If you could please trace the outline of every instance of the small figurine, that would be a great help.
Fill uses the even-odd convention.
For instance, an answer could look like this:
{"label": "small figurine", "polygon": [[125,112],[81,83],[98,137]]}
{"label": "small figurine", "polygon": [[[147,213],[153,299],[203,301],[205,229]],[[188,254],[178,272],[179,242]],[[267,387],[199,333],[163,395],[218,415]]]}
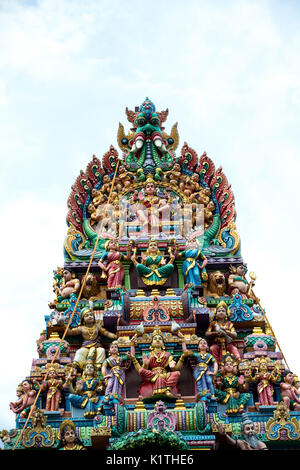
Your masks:
{"label": "small figurine", "polygon": [[178,254],[185,258],[182,265],[182,271],[184,275],[185,280],[185,284],[192,284],[196,286],[202,286],[202,281],[206,282],[208,278],[207,272],[205,267],[207,263],[207,259],[201,251],[197,238],[190,237],[187,241],[187,245],[186,249]]}
{"label": "small figurine", "polygon": [[249,401],[250,397],[250,393],[243,393],[247,388],[247,384],[243,376],[238,376],[237,363],[232,355],[225,355],[220,364],[220,375],[216,381],[216,386],[215,395],[220,402],[227,405],[226,410],[226,414],[235,414],[244,412],[245,408]]}
{"label": "small figurine", "polygon": [[231,297],[235,295],[235,294],[239,294],[243,300],[248,298],[248,292],[249,288],[248,283],[245,277],[245,276],[247,270],[245,265],[241,264],[236,268],[232,266],[230,268],[231,273],[229,277],[228,278],[228,292]]}
{"label": "small figurine", "polygon": [[215,398],[214,396],[215,392],[212,377],[215,376],[218,370],[218,364],[214,357],[208,352],[209,348],[207,342],[204,338],[200,338],[198,345],[198,352],[194,352],[193,355],[196,358],[197,362],[196,366],[194,367],[193,374],[198,392],[200,398],[205,400]]}
{"label": "small figurine", "polygon": [[294,373],[288,370],[285,370],[282,376],[283,381],[280,384],[280,391],[282,400],[289,410],[299,411],[300,409],[300,400],[298,395],[293,384],[294,380]]}
{"label": "small figurine", "polygon": [[148,285],[162,285],[166,282],[167,278],[171,275],[174,269],[173,262],[175,258],[174,254],[170,251],[170,259],[168,263],[166,263],[165,259],[159,250],[158,245],[156,240],[153,239],[149,241],[147,250],[145,255],[142,255],[142,263],[138,263],[136,259],[136,252],[134,249],[134,253],[131,258],[132,261],[136,267],[138,273],[141,277],[144,283]]}
{"label": "small figurine", "polygon": [[111,394],[115,394],[121,397],[125,381],[125,373],[121,366],[129,357],[125,355],[121,357],[119,353],[118,342],[114,340],[110,345],[108,358],[104,362],[102,368],[102,372],[103,378],[107,383],[105,390],[105,397]]}
{"label": "small figurine", "polygon": [[76,408],[84,409],[84,418],[92,418],[101,413],[101,394],[103,397],[103,386],[101,381],[96,376],[96,371],[94,366],[92,362],[88,361],[85,365],[81,379],[76,382],[75,390],[68,376],[67,384],[71,393],[69,396],[69,399],[72,405]]}
{"label": "small figurine", "polygon": [[42,382],[42,390],[47,391],[45,411],[59,411],[59,406],[62,400],[62,390],[67,387],[63,382],[63,380],[59,378],[57,373],[59,366],[56,368],[57,364],[50,365],[49,368],[47,363],[46,367],[48,370],[48,378]]}
{"label": "small figurine", "polygon": [[252,381],[259,382],[257,386],[258,397],[259,399],[259,403],[264,406],[272,405],[274,404],[273,397],[274,389],[272,383],[275,383],[279,381],[281,377],[281,372],[275,367],[270,373],[268,370],[268,366],[267,362],[265,358],[261,358],[260,363],[259,369],[256,373],[253,378],[252,376]]}
{"label": "small figurine", "polygon": [[[10,403],[10,408],[15,414],[20,416],[20,418],[26,418],[30,412],[31,408],[35,409],[35,406],[33,406],[36,396],[36,390],[34,389],[34,385],[31,380],[26,379],[21,382],[22,389],[22,393],[18,401]],[[19,391],[20,393],[20,388]]]}
{"label": "small figurine", "polygon": [[[106,251],[101,257],[98,263],[99,267],[104,271],[107,277],[107,288],[111,289],[119,287],[122,287],[122,284],[124,276],[124,267],[121,261],[130,259],[130,255],[129,248],[126,255],[120,252],[119,245],[116,239],[112,239],[105,243],[105,247]],[[106,260],[106,264],[102,263]]]}
{"label": "small figurine", "polygon": [[57,450],[73,450],[71,451],[80,450],[86,450],[83,444],[80,440],[76,435],[76,428],[74,422],[68,419],[62,422],[60,426],[60,430],[59,434],[60,440]]}
{"label": "small figurine", "polygon": [[74,273],[67,269],[64,269],[63,274],[64,279],[60,289],[60,295],[57,300],[64,300],[70,298],[71,294],[77,294],[80,288],[80,281],[76,278]]}
{"label": "small figurine", "polygon": [[95,366],[100,370],[105,359],[105,351],[101,344],[99,335],[102,335],[112,339],[117,339],[116,335],[106,330],[102,325],[102,320],[96,316],[91,307],[87,307],[82,310],[81,326],[73,328],[68,328],[67,335],[82,335],[84,341],[81,348],[77,350],[73,361],[74,365],[81,369],[83,368],[88,359],[93,360],[95,355]]}
{"label": "small figurine", "polygon": [[258,439],[255,431],[254,424],[248,417],[245,412],[242,418],[242,423],[241,430],[244,440],[238,439],[234,439],[226,433],[224,426],[220,423],[217,424],[218,433],[217,438],[218,441],[223,442],[229,445],[234,447],[238,450],[268,450],[266,444]]}
{"label": "small figurine", "polygon": [[206,337],[211,340],[213,344],[210,348],[210,351],[217,361],[219,363],[223,355],[229,353],[233,355],[237,361],[241,358],[237,348],[231,343],[233,339],[237,338],[237,334],[232,322],[229,321],[229,317],[230,313],[227,305],[224,301],[220,301],[216,308],[214,320],[210,324],[205,334]]}

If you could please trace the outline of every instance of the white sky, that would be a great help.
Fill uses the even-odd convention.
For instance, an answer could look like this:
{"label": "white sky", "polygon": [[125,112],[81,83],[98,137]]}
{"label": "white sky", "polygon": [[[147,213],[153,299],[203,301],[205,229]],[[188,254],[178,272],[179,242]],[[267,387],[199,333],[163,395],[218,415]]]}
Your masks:
{"label": "white sky", "polygon": [[256,293],[261,300],[291,369],[300,374],[298,359],[299,327],[298,274],[300,225],[298,216],[300,155],[299,121],[300,103],[300,5],[297,0],[249,1],[154,0],[150,2],[109,0],[49,0],[33,1],[0,0],[0,178],[1,262],[0,283],[2,335],[0,345],[0,429],[14,428],[14,415],[9,409],[9,402],[16,399],[16,387],[29,372],[33,357],[37,358],[36,341],[45,326],[44,315],[48,313],[48,303],[52,298],[52,270],[63,263],[63,243],[66,233],[67,197],[80,169],[84,170],[94,154],[100,159],[112,143],[117,148],[116,138],[119,120],[129,129],[124,107],[132,109],[148,96],[156,105],[158,111],[169,108],[166,132],[177,120],[181,147],[185,141],[201,155],[204,150],[217,166],[222,166],[235,194],[237,213],[237,228],[242,240],[242,255],[250,270],[257,274]]}

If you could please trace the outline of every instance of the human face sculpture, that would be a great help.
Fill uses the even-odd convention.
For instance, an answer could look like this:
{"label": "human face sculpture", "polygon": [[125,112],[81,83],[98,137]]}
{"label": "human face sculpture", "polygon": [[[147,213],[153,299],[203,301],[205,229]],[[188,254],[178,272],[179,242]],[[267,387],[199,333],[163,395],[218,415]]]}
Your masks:
{"label": "human face sculpture", "polygon": [[110,352],[110,354],[118,354],[119,350],[118,349],[118,345],[114,343],[113,342],[110,346],[109,350]]}
{"label": "human face sculpture", "polygon": [[202,352],[207,351],[208,349],[208,344],[206,340],[205,339],[201,339],[199,342],[198,349]]}
{"label": "human face sculpture", "polygon": [[153,255],[154,253],[155,255],[158,251],[158,246],[156,242],[155,241],[151,241],[148,246],[148,252]]}
{"label": "human face sculpture", "polygon": [[84,313],[83,320],[85,325],[90,325],[94,323],[95,321],[95,317],[93,311],[89,309]]}
{"label": "human face sculpture", "polygon": [[164,344],[163,339],[160,335],[157,334],[153,337],[152,342],[152,347],[155,348],[163,348]]}
{"label": "human face sculpture", "polygon": [[217,321],[222,322],[224,322],[227,316],[227,311],[225,307],[221,305],[221,306],[218,307],[216,311],[216,317]]}
{"label": "human face sculpture", "polygon": [[146,195],[151,196],[155,194],[155,187],[154,183],[151,182],[147,183],[145,190],[146,194]]}
{"label": "human face sculpture", "polygon": [[63,272],[63,275],[66,282],[72,279],[72,275],[70,271],[65,269]]}
{"label": "human face sculpture", "polygon": [[65,430],[64,435],[64,440],[66,444],[74,444],[76,437],[75,433],[73,428],[69,427],[68,426]]}
{"label": "human face sculpture", "polygon": [[245,271],[246,273],[245,266],[243,265],[239,265],[236,270],[237,274],[243,277],[245,276]]}
{"label": "human face sculpture", "polygon": [[86,376],[94,376],[95,369],[94,368],[93,364],[91,363],[87,363],[85,366],[84,371]]}

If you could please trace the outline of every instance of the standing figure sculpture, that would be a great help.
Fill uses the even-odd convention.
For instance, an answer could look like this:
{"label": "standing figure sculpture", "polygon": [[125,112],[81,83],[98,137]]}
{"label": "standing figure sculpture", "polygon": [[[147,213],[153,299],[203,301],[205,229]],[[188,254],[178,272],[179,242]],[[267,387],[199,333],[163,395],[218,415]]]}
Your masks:
{"label": "standing figure sculpture", "polygon": [[105,359],[105,351],[101,344],[100,335],[113,339],[116,339],[116,335],[106,330],[102,325],[102,320],[98,319],[91,308],[87,307],[81,311],[82,318],[80,326],[73,328],[69,328],[67,332],[68,335],[80,335],[83,337],[84,341],[80,349],[77,350],[74,359],[73,364],[82,370],[88,360],[93,361],[96,367],[100,370]]}
{"label": "standing figure sculpture", "polygon": [[102,371],[103,379],[106,381],[105,396],[115,394],[121,397],[123,390],[125,382],[125,373],[122,366],[129,356],[125,356],[127,355],[120,356],[119,352],[118,343],[117,341],[113,341],[110,346],[108,358],[104,362],[102,367]]}
{"label": "standing figure sculpture", "polygon": [[214,357],[208,351],[209,348],[207,342],[204,338],[200,338],[198,345],[198,352],[194,352],[193,355],[196,358],[197,362],[196,366],[194,367],[193,374],[195,380],[199,398],[206,400],[210,399],[215,398],[215,391],[213,383],[212,377],[215,376],[218,370],[218,364]]}
{"label": "standing figure sculpture", "polygon": [[[67,386],[63,382],[63,380],[59,378],[57,372],[57,368],[53,365],[48,368],[48,380],[43,380],[41,389],[46,392],[46,402],[45,411],[58,411],[62,400],[62,390]],[[47,369],[47,364],[46,367]]]}
{"label": "standing figure sculpture", "polygon": [[205,282],[208,280],[208,276],[206,270],[207,259],[200,249],[199,242],[196,238],[191,238],[187,241],[187,245],[186,249],[178,254],[185,258],[182,265],[182,270],[185,280],[185,284],[192,284],[196,286],[201,286],[203,281]]}
{"label": "standing figure sculpture", "polygon": [[[122,284],[124,276],[124,267],[121,261],[124,260],[130,259],[130,255],[128,251],[126,255],[120,252],[119,245],[117,240],[113,239],[106,242],[105,247],[106,251],[101,257],[98,264],[107,277],[107,288],[111,289],[119,287],[122,287]],[[106,262],[104,265],[104,261]]]}
{"label": "standing figure sculpture", "polygon": [[274,390],[272,383],[275,383],[279,381],[281,377],[281,374],[278,368],[275,367],[270,373],[268,370],[268,365],[266,360],[263,357],[260,362],[259,371],[258,369],[256,373],[252,379],[254,382],[258,382],[257,388],[259,403],[264,406],[268,406],[274,404],[273,396]]}
{"label": "standing figure sculpture", "polygon": [[163,395],[171,398],[175,398],[172,392],[179,380],[180,372],[184,359],[184,355],[183,354],[176,365],[172,355],[168,352],[165,349],[163,334],[159,329],[153,330],[152,341],[150,347],[150,355],[143,354],[143,364],[141,366],[135,357],[134,338],[133,339],[130,356],[137,371],[144,382],[152,385],[152,395]]}
{"label": "standing figure sculpture", "polygon": [[216,308],[214,320],[210,324],[205,334],[206,337],[212,341],[212,346],[210,347],[210,351],[217,361],[219,363],[224,355],[228,353],[232,354],[236,360],[240,360],[240,356],[238,350],[231,342],[233,339],[237,338],[237,334],[232,322],[229,321],[229,317],[230,313],[227,304],[223,301],[221,301]]}
{"label": "standing figure sculpture", "polygon": [[162,285],[166,282],[167,278],[171,275],[174,269],[173,263],[175,256],[170,250],[170,259],[168,263],[166,263],[165,259],[159,250],[158,245],[156,240],[153,239],[149,241],[147,250],[145,255],[142,255],[142,263],[137,262],[135,249],[131,258],[136,268],[139,275],[143,281],[147,285]]}

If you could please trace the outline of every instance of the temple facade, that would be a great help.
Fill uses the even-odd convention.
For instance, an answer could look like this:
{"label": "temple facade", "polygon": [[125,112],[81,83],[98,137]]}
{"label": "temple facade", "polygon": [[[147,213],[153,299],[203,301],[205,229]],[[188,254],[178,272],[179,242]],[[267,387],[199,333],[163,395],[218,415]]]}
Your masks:
{"label": "temple facade", "polygon": [[300,449],[300,382],[294,372],[288,369],[266,313],[255,293],[255,273],[249,272],[242,256],[240,239],[236,227],[235,198],[230,184],[221,167],[217,169],[206,153],[200,156],[185,142],[179,151],[179,136],[176,123],[167,134],[165,126],[169,111],[157,111],[152,101],[147,99],[133,111],[126,108],[127,129],[120,123],[117,135],[118,152],[112,145],[100,160],[94,156],[85,171],[81,171],[73,185],[67,203],[67,231],[64,243],[64,264],[53,270],[53,298],[48,300],[49,312],[41,321],[42,330],[37,342],[37,352],[21,383],[16,385],[16,394],[9,405],[16,418],[15,429],[0,431],[4,449],[24,450],[33,448],[71,450],[160,450],[164,451]]}

